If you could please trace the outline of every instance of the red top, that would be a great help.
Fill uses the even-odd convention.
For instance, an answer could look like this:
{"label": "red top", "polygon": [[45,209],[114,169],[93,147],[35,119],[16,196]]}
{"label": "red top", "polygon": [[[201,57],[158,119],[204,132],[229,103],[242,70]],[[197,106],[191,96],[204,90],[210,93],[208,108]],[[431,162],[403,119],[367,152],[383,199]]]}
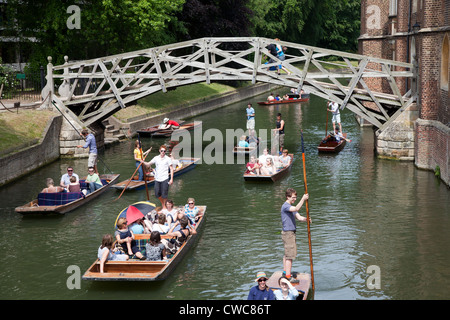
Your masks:
{"label": "red top", "polygon": [[173,120],[169,120],[167,123],[168,125],[179,126],[180,126],[177,122]]}

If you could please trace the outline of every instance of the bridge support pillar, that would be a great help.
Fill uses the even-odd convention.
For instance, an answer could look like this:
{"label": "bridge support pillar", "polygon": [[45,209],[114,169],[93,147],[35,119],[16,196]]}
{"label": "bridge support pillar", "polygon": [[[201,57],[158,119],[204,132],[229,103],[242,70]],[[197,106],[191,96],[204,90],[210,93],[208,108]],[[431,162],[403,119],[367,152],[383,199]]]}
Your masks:
{"label": "bridge support pillar", "polygon": [[[85,143],[84,139],[80,135],[83,128],[80,128],[79,125],[74,122],[69,123],[67,119],[63,119],[63,123],[61,129],[59,138],[60,142],[60,156],[68,158],[87,158],[89,155],[89,148],[77,148],[78,145],[84,145]],[[104,147],[104,130],[102,126],[94,124],[90,126],[93,130],[87,129],[95,135],[98,150]],[[76,129],[75,131],[74,126]]]}
{"label": "bridge support pillar", "polygon": [[379,131],[376,132],[375,150],[378,157],[383,158],[408,161],[414,161],[415,147],[415,135],[414,122],[418,119],[419,113],[416,103],[413,103],[388,127],[381,132]]}

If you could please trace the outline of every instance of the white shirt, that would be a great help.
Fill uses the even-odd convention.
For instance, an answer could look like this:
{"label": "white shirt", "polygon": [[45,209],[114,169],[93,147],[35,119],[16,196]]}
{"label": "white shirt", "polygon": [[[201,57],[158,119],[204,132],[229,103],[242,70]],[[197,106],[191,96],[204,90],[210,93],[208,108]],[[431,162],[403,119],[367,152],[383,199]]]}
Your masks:
{"label": "white shirt", "polygon": [[150,162],[150,165],[155,163],[155,180],[159,182],[165,181],[165,180],[169,179],[169,167],[172,167],[172,161],[168,156],[164,156],[162,159],[160,155],[156,155]]}
{"label": "white shirt", "polygon": [[333,114],[337,114],[341,113],[339,111],[338,104],[335,102],[331,102],[330,106],[330,110],[331,110]]}

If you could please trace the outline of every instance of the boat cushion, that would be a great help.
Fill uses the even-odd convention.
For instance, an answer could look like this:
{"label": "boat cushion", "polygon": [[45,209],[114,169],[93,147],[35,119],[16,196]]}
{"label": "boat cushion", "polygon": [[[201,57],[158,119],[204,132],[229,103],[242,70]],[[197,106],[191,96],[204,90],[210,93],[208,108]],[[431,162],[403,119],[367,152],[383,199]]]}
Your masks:
{"label": "boat cushion", "polygon": [[38,196],[38,205],[41,206],[55,206],[64,205],[71,202],[84,197],[84,194],[81,192],[59,192],[57,193],[39,193]]}

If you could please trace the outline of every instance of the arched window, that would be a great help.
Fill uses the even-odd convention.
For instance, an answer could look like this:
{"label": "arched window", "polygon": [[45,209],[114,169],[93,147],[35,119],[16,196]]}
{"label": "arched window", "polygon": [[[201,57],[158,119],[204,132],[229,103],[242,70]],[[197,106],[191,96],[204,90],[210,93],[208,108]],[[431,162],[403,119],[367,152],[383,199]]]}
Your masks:
{"label": "arched window", "polygon": [[450,52],[449,41],[449,37],[447,33],[444,37],[443,46],[442,44],[441,61],[441,89],[448,90],[449,88],[449,58]]}

